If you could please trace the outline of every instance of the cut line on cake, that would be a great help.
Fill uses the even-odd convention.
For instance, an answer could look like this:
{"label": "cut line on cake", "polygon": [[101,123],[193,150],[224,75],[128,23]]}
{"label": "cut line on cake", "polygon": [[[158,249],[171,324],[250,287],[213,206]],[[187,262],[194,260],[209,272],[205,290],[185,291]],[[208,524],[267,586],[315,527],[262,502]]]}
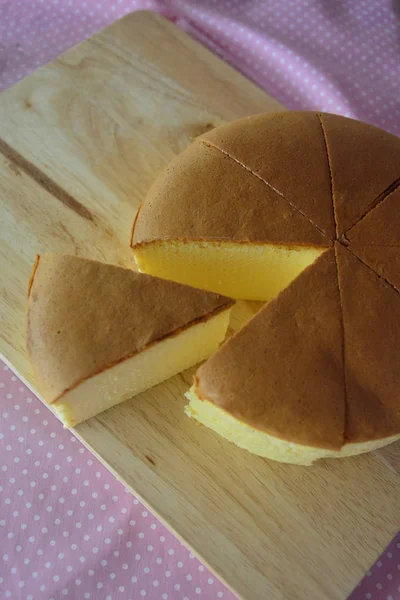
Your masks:
{"label": "cut line on cake", "polygon": [[[363,261],[359,256],[349,249],[350,248],[345,247],[346,250],[358,260],[365,267],[384,281],[396,292],[400,294],[399,290],[396,289],[392,284],[379,274],[372,268]],[[386,410],[386,405],[378,395],[377,399],[380,405]],[[343,336],[344,345],[345,347],[345,329],[343,329],[344,337]],[[347,386],[346,384],[345,396],[347,402]],[[347,417],[347,404],[346,407],[346,412],[345,417]],[[346,380],[346,371],[345,373],[345,382]],[[342,318],[343,316],[343,308],[342,310]],[[345,436],[345,442],[346,440],[346,434]],[[375,449],[379,450],[380,448]],[[335,256],[336,258],[336,251]],[[339,289],[340,291],[340,284]],[[347,426],[347,420],[346,423]]]}
{"label": "cut line on cake", "polygon": [[347,234],[351,232],[352,229],[362,221],[380,205],[384,201],[388,198],[400,188],[400,176],[389,185],[369,206],[362,216],[349,228],[341,236],[349,242],[347,238]]}
{"label": "cut line on cake", "polygon": [[[344,417],[343,440],[343,447],[346,442],[346,434],[348,426],[348,397],[347,390],[346,367],[346,353],[345,332],[343,310],[342,296],[342,292],[340,282],[338,262],[336,244],[335,244],[334,248],[335,264],[336,266],[337,282],[339,294],[339,298],[341,317],[342,339],[342,362],[343,370],[344,392]],[[336,220],[335,223],[336,226]]]}
{"label": "cut line on cake", "polygon": [[357,254],[355,250],[350,247],[345,246],[341,245],[344,247],[367,268],[374,273],[382,280],[386,283],[395,291],[400,295],[400,289],[399,289],[382,275],[377,272],[374,268],[369,265]]}
{"label": "cut line on cake", "polygon": [[324,236],[327,240],[332,241],[321,228],[302,211],[296,206],[281,192],[270,183],[264,179],[258,174],[251,169],[246,165],[218,146],[208,140],[200,139],[199,142],[207,147],[215,150],[221,153],[250,173],[255,177],[261,181],[268,187],[287,202],[292,208],[306,219],[311,224],[316,228],[318,232]]}
{"label": "cut line on cake", "polygon": [[[321,113],[317,113],[317,117],[320,124],[325,146],[329,172],[331,196],[333,215],[336,237],[338,234],[338,224],[336,214],[336,206],[334,198],[333,187],[333,178],[332,173],[330,156],[327,142],[327,138],[325,129],[321,117]],[[335,260],[336,258],[336,252],[335,254]]]}
{"label": "cut line on cake", "polygon": [[[342,292],[340,282],[339,270],[337,257],[336,246],[335,244],[335,258],[337,273],[340,304],[342,319],[343,352],[343,366],[344,372],[343,372],[345,387],[345,417],[343,446],[348,440],[346,435],[348,424],[348,394],[346,372],[346,332],[344,324],[342,297]],[[367,264],[351,249],[338,242],[347,252],[353,256],[365,267],[390,286],[396,293],[400,295],[400,291],[384,277],[379,274],[371,267]],[[379,396],[377,397],[379,404],[386,410],[386,406]]]}

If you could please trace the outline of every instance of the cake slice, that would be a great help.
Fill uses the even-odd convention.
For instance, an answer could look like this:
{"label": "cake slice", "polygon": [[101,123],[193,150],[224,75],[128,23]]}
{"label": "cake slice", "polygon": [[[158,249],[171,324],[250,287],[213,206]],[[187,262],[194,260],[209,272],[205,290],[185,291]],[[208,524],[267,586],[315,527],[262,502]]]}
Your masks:
{"label": "cake slice", "polygon": [[337,256],[343,315],[346,389],[347,405],[345,439],[348,446],[358,446],[370,450],[380,447],[400,438],[400,376],[399,361],[400,331],[397,325],[400,321],[400,293],[344,247],[337,244]]}
{"label": "cake slice", "polygon": [[27,323],[27,347],[41,394],[66,427],[71,427],[149,388],[203,360],[215,351],[225,336],[233,301],[222,296],[138,273],[128,269],[67,255],[46,254],[37,257],[29,288]]}
{"label": "cake slice", "polygon": [[197,371],[194,384],[187,394],[190,403],[186,408],[187,414],[239,446],[261,456],[284,462],[307,465],[320,458],[337,458],[361,454],[384,446],[400,438],[400,430],[398,349],[400,345],[400,335],[394,324],[400,321],[400,292],[366,265],[348,249],[336,242],[334,249],[328,251],[309,267],[273,301],[267,305],[238,333],[228,341]]}
{"label": "cake slice", "polygon": [[131,245],[140,271],[227,295],[239,299],[270,300],[331,245],[330,240],[316,226],[282,195],[233,159],[212,146],[196,141],[172,162],[153,184],[136,217],[132,233]]}
{"label": "cake slice", "polygon": [[187,414],[239,446],[259,455],[284,462],[308,465],[318,458],[338,454],[343,446],[345,422],[345,390],[340,300],[334,252],[332,248],[309,267],[273,301],[267,305],[241,330],[226,342],[197,372],[194,385],[187,395],[190,402],[186,409]]}

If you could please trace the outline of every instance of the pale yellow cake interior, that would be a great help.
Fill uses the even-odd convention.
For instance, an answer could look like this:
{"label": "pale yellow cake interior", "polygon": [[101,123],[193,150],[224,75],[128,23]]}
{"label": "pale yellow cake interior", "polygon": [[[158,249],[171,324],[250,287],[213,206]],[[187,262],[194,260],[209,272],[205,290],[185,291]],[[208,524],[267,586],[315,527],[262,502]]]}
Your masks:
{"label": "pale yellow cake interior", "polygon": [[136,263],[141,272],[222,294],[237,299],[265,301],[271,300],[306,268],[316,260],[326,248],[295,246],[282,246],[251,243],[169,240],[145,244],[133,248]]}
{"label": "pale yellow cake interior", "polygon": [[283,440],[256,429],[240,421],[214,404],[206,400],[200,400],[192,387],[185,395],[190,400],[185,409],[186,414],[191,418],[206,426],[236,445],[257,455],[281,462],[308,466],[320,458],[341,458],[369,452],[377,449],[400,439],[400,435],[368,442],[347,444],[342,447],[340,451],[331,450],[298,444]]}
{"label": "pale yellow cake interior", "polygon": [[224,339],[229,322],[230,309],[226,309],[206,321],[189,327],[178,334],[156,343],[130,358],[94,376],[87,379],[65,394],[57,401],[50,405],[58,417],[66,427],[73,427],[107,409],[126,400],[204,360],[217,350],[218,346]]}

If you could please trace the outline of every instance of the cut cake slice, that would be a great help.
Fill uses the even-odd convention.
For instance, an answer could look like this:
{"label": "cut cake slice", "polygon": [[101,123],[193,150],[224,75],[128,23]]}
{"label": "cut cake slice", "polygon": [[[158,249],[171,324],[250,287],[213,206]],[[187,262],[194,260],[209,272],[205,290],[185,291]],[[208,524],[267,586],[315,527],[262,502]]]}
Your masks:
{"label": "cut cake slice", "polygon": [[186,395],[189,400],[187,414],[239,446],[261,456],[287,463],[307,465],[320,458],[338,458],[360,454],[382,447],[400,438],[400,416],[398,396],[400,385],[400,373],[397,367],[400,338],[392,324],[400,320],[400,293],[338,242],[333,250],[328,251],[309,267],[273,301],[262,309],[243,329],[223,345],[196,373],[194,385]]}
{"label": "cut cake slice", "polygon": [[336,247],[343,316],[346,392],[347,409],[345,438],[348,445],[363,445],[366,451],[385,445],[400,437],[400,376],[399,361],[400,331],[397,325],[400,321],[400,293],[340,244]]}
{"label": "cut cake slice", "polygon": [[224,338],[228,324],[230,311],[234,302],[226,297],[137,273],[129,269],[66,255],[46,254],[37,258],[29,289],[27,324],[27,347],[42,396],[66,426],[71,427],[153,386],[203,360],[215,351]]}
{"label": "cut cake slice", "polygon": [[187,414],[243,448],[261,456],[285,462],[307,465],[319,458],[338,454],[343,445],[345,422],[345,389],[343,359],[343,344],[340,301],[334,250],[332,248],[309,267],[274,300],[263,308],[247,325],[221,347],[197,372],[194,385],[187,395],[190,402],[186,409]]}

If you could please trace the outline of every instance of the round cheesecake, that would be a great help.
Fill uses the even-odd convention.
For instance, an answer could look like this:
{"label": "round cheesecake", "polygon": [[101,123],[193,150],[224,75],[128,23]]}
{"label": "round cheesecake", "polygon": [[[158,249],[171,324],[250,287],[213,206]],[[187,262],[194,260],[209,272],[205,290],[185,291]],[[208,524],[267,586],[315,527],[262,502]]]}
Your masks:
{"label": "round cheesecake", "polygon": [[285,462],[308,464],[319,458],[350,456],[375,449],[400,438],[400,370],[397,363],[400,338],[400,139],[364,123],[330,114],[305,112],[284,112],[276,114],[258,115],[224,125],[195,140],[185,152],[177,157],[157,179],[137,214],[132,233],[132,248],[140,271],[243,299],[270,300],[259,313],[228,341],[198,370],[192,389],[188,393],[187,414],[243,448],[260,455]]}

